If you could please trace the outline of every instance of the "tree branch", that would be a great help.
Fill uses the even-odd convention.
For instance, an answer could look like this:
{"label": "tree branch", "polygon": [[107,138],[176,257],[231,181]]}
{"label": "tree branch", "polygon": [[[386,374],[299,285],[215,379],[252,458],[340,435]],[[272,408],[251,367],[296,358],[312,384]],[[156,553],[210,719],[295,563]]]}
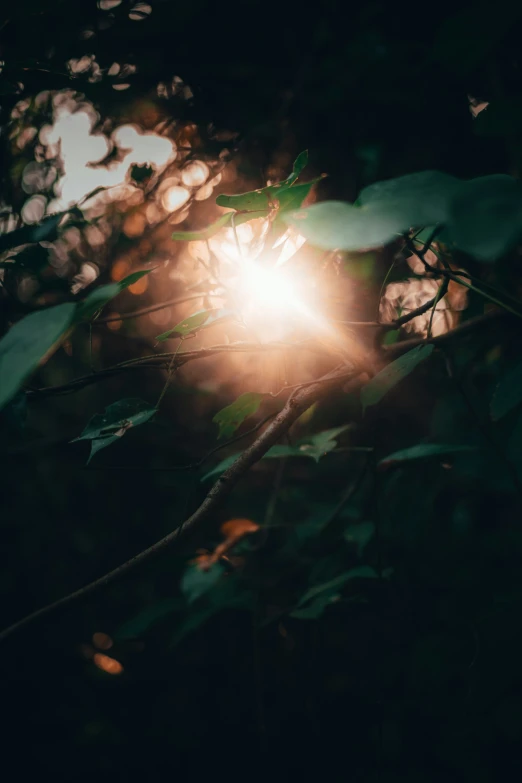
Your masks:
{"label": "tree branch", "polygon": [[387,356],[399,355],[417,346],[430,343],[436,345],[444,344],[469,333],[477,329],[496,321],[510,316],[509,311],[499,310],[495,310],[479,316],[469,319],[453,329],[443,334],[434,337],[426,338],[413,338],[390,345],[386,346],[381,346],[381,351]]}
{"label": "tree branch", "polygon": [[324,355],[324,348],[320,348],[311,343],[259,343],[237,342],[238,343],[222,344],[180,353],[172,352],[157,354],[128,361],[72,380],[64,384],[45,387],[27,389],[26,394],[30,397],[41,397],[73,393],[85,387],[122,373],[129,371],[149,369],[158,370],[169,370],[171,357],[176,357],[173,369],[177,369],[192,360],[206,358],[220,353],[249,352],[262,352],[293,349],[308,350]]}
{"label": "tree branch", "polygon": [[[217,480],[197,510],[180,526],[150,547],[96,580],[60,599],[39,609],[5,629],[0,635],[0,641],[25,628],[37,620],[52,614],[95,593],[100,589],[125,576],[136,568],[154,558],[173,545],[192,545],[196,537],[204,532],[209,521],[226,500],[234,487],[247,471],[285,434],[300,415],[320,399],[326,397],[331,390],[346,383],[346,368],[342,366],[319,379],[317,383],[299,391],[290,396],[282,410],[260,435]],[[362,373],[353,379],[351,385],[353,389],[359,387],[368,376]]]}
{"label": "tree branch", "polygon": [[187,296],[170,299],[162,303],[145,307],[137,310],[115,316],[114,315],[96,319],[92,322],[92,326],[141,317],[150,313],[155,312],[170,306],[174,306],[209,296],[219,296],[214,294],[210,294],[207,292]]}

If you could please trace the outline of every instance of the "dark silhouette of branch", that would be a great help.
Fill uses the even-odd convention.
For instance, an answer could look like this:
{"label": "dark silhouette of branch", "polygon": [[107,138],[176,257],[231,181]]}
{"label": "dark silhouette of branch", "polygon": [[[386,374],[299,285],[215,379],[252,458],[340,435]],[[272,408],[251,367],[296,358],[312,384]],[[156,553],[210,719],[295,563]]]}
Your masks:
{"label": "dark silhouette of branch", "polygon": [[443,344],[466,335],[495,321],[503,319],[510,316],[509,311],[499,310],[495,310],[479,316],[469,319],[453,329],[443,334],[434,337],[426,338],[421,337],[408,339],[391,345],[381,347],[381,351],[386,355],[399,355],[417,346],[430,343],[437,345]]}
{"label": "dark silhouette of branch", "polygon": [[389,325],[383,325],[384,328],[399,328],[420,315],[424,314],[439,302],[446,294],[449,283],[449,279],[445,278],[442,284],[443,290],[436,293],[431,299],[408,313],[396,319]]}
{"label": "dark silhouette of branch", "polygon": [[[234,487],[249,469],[264,456],[270,447],[277,443],[282,436],[286,434],[297,418],[316,402],[326,397],[332,390],[346,383],[346,370],[344,366],[327,374],[315,384],[294,393],[290,396],[282,410],[259,436],[218,479],[196,511],[180,526],[148,548],[114,569],[85,586],[54,602],[37,610],[10,626],[0,633],[0,641],[25,628],[37,620],[52,614],[83,599],[128,574],[174,545],[192,546],[197,538],[203,535],[209,522],[227,498]],[[353,389],[358,388],[368,376],[362,373],[354,377],[351,383]]]}
{"label": "dark silhouette of branch", "polygon": [[324,355],[325,350],[310,342],[296,343],[260,343],[238,342],[212,346],[191,351],[162,353],[131,360],[72,380],[64,384],[46,387],[27,389],[26,394],[30,397],[40,397],[73,393],[85,387],[122,373],[138,370],[169,370],[171,358],[175,357],[173,369],[177,369],[192,360],[206,358],[220,353],[249,352],[263,352],[292,349],[309,350]]}
{"label": "dark silhouette of branch", "polygon": [[218,296],[204,292],[171,299],[159,304],[144,307],[137,310],[126,313],[98,318],[92,322],[93,326],[131,319],[141,317],[150,313],[155,312],[170,306],[174,306],[195,300],[210,296]]}

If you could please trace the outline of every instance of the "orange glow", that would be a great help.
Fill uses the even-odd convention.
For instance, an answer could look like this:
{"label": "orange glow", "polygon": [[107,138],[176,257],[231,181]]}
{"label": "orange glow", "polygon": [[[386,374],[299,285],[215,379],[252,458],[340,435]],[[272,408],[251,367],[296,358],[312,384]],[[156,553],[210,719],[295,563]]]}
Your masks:
{"label": "orange glow", "polygon": [[120,259],[115,262],[112,267],[111,272],[111,279],[117,282],[121,280],[129,273],[130,269],[130,265],[127,260]]}
{"label": "orange glow", "polygon": [[222,524],[220,530],[224,537],[228,539],[237,539],[243,536],[243,535],[255,532],[259,529],[259,525],[250,519],[242,518],[235,519],[232,519]]}
{"label": "orange glow", "polygon": [[93,662],[98,668],[107,673],[113,675],[118,675],[122,673],[124,668],[120,662],[113,658],[102,653],[96,653],[93,658]]}
{"label": "orange glow", "polygon": [[127,237],[132,238],[138,237],[142,235],[147,225],[146,217],[141,212],[137,212],[130,215],[125,219],[123,226],[123,231]]}
{"label": "orange glow", "polygon": [[92,637],[92,642],[97,648],[102,650],[106,650],[110,649],[113,645],[113,641],[109,635],[102,632],[95,632]]}
{"label": "orange glow", "polygon": [[129,292],[135,295],[143,294],[147,290],[148,286],[148,277],[144,276],[137,281],[133,284],[128,287]]}

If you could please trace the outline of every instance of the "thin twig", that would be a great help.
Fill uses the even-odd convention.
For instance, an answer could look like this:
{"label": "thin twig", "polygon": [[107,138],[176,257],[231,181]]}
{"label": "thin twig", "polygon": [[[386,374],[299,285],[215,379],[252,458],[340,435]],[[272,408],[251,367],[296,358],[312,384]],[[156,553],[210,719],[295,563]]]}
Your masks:
{"label": "thin twig", "polygon": [[[27,389],[26,393],[29,397],[59,395],[73,393],[85,387],[127,371],[140,370],[168,370],[171,358],[176,352],[159,353],[115,365],[95,373],[77,378],[64,384],[46,387]],[[175,368],[180,367],[190,361],[229,352],[263,352],[277,350],[284,350],[291,346],[294,349],[309,350],[324,356],[324,352],[311,342],[305,342],[292,344],[284,343],[258,343],[236,342],[238,343],[222,344],[180,353],[177,358]]]}
{"label": "thin twig", "polygon": [[202,293],[194,294],[187,296],[174,298],[159,304],[149,306],[130,312],[118,315],[114,315],[96,319],[92,323],[94,326],[141,317],[150,313],[158,311],[167,307],[174,306],[199,299],[206,296],[222,298],[221,295],[204,292]]}
{"label": "thin twig", "polygon": [[420,337],[408,339],[394,344],[380,347],[384,355],[390,355],[401,354],[417,346],[430,343],[436,345],[444,344],[468,334],[478,328],[481,328],[497,320],[501,320],[509,315],[506,311],[500,310],[495,310],[470,319],[444,334],[438,335],[429,339]]}

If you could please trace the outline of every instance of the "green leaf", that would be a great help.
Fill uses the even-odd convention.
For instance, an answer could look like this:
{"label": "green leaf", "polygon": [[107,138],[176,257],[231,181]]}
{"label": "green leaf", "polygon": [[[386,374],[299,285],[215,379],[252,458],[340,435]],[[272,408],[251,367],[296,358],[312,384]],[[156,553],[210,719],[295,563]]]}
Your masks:
{"label": "green leaf", "polygon": [[[317,463],[322,456],[336,448],[337,444],[336,440],[337,436],[351,427],[351,425],[343,425],[343,426],[324,431],[312,436],[305,437],[296,442],[294,446],[281,445],[277,445],[270,448],[261,459],[274,459],[292,457],[308,457],[314,459]],[[236,452],[220,462],[202,477],[202,482],[208,479],[221,474],[232,465],[242,452]]]}
{"label": "green leaf", "polygon": [[185,571],[181,581],[181,589],[190,604],[191,603],[213,588],[224,574],[224,567],[219,563],[215,563],[207,570],[203,570],[197,564],[190,565],[188,569]]}
{"label": "green leaf", "polygon": [[284,186],[278,185],[274,185],[248,192],[230,195],[224,194],[220,194],[216,199],[216,204],[223,207],[230,208],[237,211],[244,211],[248,212],[259,211],[268,211],[272,202],[277,198],[277,193]]}
{"label": "green leaf", "polygon": [[492,175],[471,180],[461,185],[451,203],[448,225],[448,229],[452,240],[459,249],[473,256],[478,260],[484,262],[491,262],[503,255],[517,243],[522,235],[522,184],[508,175]]}
{"label": "green leaf", "polygon": [[225,213],[219,217],[216,221],[205,228],[198,231],[179,231],[172,234],[172,240],[192,241],[209,239],[226,226],[232,223],[232,216],[235,216],[234,225],[237,226],[242,224],[268,215],[268,209],[260,209],[262,210],[253,211],[242,214],[237,214],[233,211]]}
{"label": "green leaf", "polygon": [[441,444],[418,444],[418,445],[395,452],[383,459],[379,461],[378,466],[383,469],[391,467],[406,462],[429,458],[442,456],[454,453],[474,451],[474,447],[463,445]]}
{"label": "green leaf", "polygon": [[147,402],[137,398],[130,398],[121,400],[108,406],[103,414],[97,414],[92,417],[80,436],[70,441],[91,440],[91,451],[87,463],[91,460],[95,453],[121,439],[128,430],[145,423],[151,419],[157,411],[156,407],[151,407]]}
{"label": "green leaf", "polygon": [[279,208],[278,217],[282,217],[283,213],[298,209],[309,194],[314,184],[315,184],[322,179],[322,177],[318,177],[310,181],[280,190],[277,197]]}
{"label": "green leaf", "polygon": [[298,178],[308,163],[308,150],[303,150],[298,156],[294,162],[292,171],[290,175],[284,180],[280,184],[282,185],[291,186]]}
{"label": "green leaf", "polygon": [[449,175],[438,171],[429,170],[375,183],[362,190],[356,201],[363,206],[380,206],[389,208],[402,219],[403,232],[413,227],[434,225],[447,222],[450,201],[461,182],[457,179]]}
{"label": "green leaf", "polygon": [[11,269],[19,268],[30,271],[37,274],[45,267],[49,265],[49,252],[47,248],[39,244],[34,244],[24,247],[18,251],[15,256],[11,256],[4,262],[0,264],[0,268]]}
{"label": "green leaf", "polygon": [[339,593],[334,590],[317,597],[306,606],[296,609],[291,612],[289,616],[297,619],[310,620],[318,619],[324,612],[328,606],[338,601],[340,597]]}
{"label": "green leaf", "polygon": [[209,310],[199,311],[188,317],[171,329],[163,333],[156,338],[160,343],[170,338],[185,337],[200,330],[214,325],[219,322],[225,321],[235,317],[235,312],[224,309],[211,309]]}
{"label": "green leaf", "polygon": [[62,220],[71,210],[48,216],[44,220],[37,224],[20,228],[8,233],[0,235],[0,253],[23,244],[34,243],[45,241],[51,241],[56,238],[59,225]]}
{"label": "green leaf", "polygon": [[206,591],[205,600],[191,605],[188,615],[179,624],[170,641],[170,646],[173,647],[188,635],[218,613],[226,610],[251,608],[254,596],[250,590],[246,589],[244,585],[238,583],[237,574],[231,574],[225,579],[219,579],[213,583],[211,590]]}
{"label": "green leaf", "polygon": [[101,310],[105,305],[126,288],[154,270],[150,269],[148,270],[142,270],[132,273],[120,281],[98,287],[89,294],[82,302],[78,304],[78,312],[77,316],[78,320],[88,320]]}
{"label": "green leaf", "polygon": [[114,637],[119,640],[135,638],[142,634],[153,624],[167,615],[182,609],[185,603],[182,599],[166,599],[148,607],[131,619],[121,625],[115,632]]}
{"label": "green leaf", "polygon": [[217,413],[213,418],[213,422],[217,424],[219,428],[218,438],[230,438],[246,418],[256,413],[265,396],[260,393],[248,392],[241,395],[231,404],[227,406]]}
{"label": "green leaf", "polygon": [[51,355],[58,346],[73,323],[76,307],[74,303],[65,303],[29,315],[15,324],[0,341],[0,410],[11,399],[33,371]]}
{"label": "green leaf", "polygon": [[385,346],[394,344],[397,342],[400,335],[400,329],[391,329],[387,330],[382,340],[382,345]]}
{"label": "green leaf", "polygon": [[[296,181],[300,174],[308,163],[308,151],[303,151],[298,156],[294,163],[292,172],[286,179],[277,184],[258,189],[240,194],[234,194],[230,195],[222,194],[217,197],[216,204],[225,207],[229,207],[237,211],[250,210],[268,210],[271,203],[276,200],[280,200],[283,191],[289,190],[291,185]],[[301,202],[302,203],[313,183],[306,183],[308,191],[304,190],[305,186],[299,186],[303,188]],[[298,197],[296,194],[295,198],[297,201]]]}
{"label": "green leaf", "polygon": [[364,549],[372,538],[375,532],[375,526],[373,522],[367,521],[349,525],[345,530],[343,536],[347,544],[355,544],[358,556],[360,557]]}
{"label": "green leaf", "polygon": [[416,347],[394,361],[374,376],[362,390],[361,395],[361,400],[364,411],[368,407],[377,403],[395,386],[415,369],[415,367],[429,357],[434,349],[434,344],[429,344]]}
{"label": "green leaf", "polygon": [[220,475],[232,465],[242,452],[237,452],[224,459],[220,462],[213,468],[209,471],[201,478],[201,482],[203,482],[210,478]]}
{"label": "green leaf", "polygon": [[498,420],[522,403],[522,361],[520,363],[511,368],[500,381],[494,393],[490,409],[493,420]]}
{"label": "green leaf", "polygon": [[288,225],[292,226],[314,246],[327,250],[362,250],[385,245],[392,241],[409,228],[408,224],[398,219],[391,208],[378,205],[367,207],[356,207],[348,203],[337,201],[327,201],[283,215],[282,220]]}
{"label": "green leaf", "polygon": [[[302,596],[297,605],[297,609],[292,612],[290,616],[305,619],[314,619],[320,615],[327,605],[337,598],[340,590],[347,582],[357,578],[372,579],[378,578],[377,572],[372,568],[368,566],[361,566],[352,569],[326,582],[311,588]],[[304,612],[302,608],[312,600],[314,603],[314,607],[308,607],[308,611]]]}
{"label": "green leaf", "polygon": [[339,427],[323,431],[314,435],[305,437],[297,441],[294,446],[282,445],[277,445],[270,448],[263,458],[306,457],[312,458],[317,462],[327,453],[334,450],[337,445],[336,438],[343,432],[350,429],[351,425],[344,425]]}

